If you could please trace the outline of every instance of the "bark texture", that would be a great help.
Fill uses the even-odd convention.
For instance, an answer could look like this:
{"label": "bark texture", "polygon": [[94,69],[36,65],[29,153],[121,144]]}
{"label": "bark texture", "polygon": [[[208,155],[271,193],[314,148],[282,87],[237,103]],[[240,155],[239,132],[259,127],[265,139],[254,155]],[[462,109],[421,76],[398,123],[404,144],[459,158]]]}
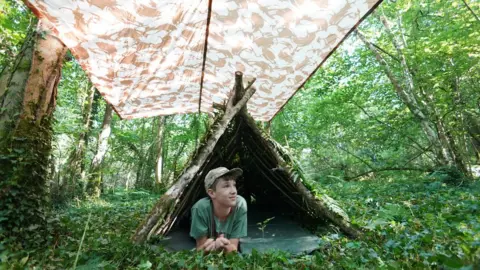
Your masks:
{"label": "bark texture", "polygon": [[27,82],[32,64],[32,56],[35,46],[37,36],[36,32],[38,30],[32,30],[28,33],[20,52],[16,57],[12,68],[4,70],[1,77],[0,94],[0,108],[2,108],[0,111],[0,143],[9,138],[14,130],[18,116],[22,113],[23,105],[22,107]]}
{"label": "bark texture", "polygon": [[97,146],[96,153],[91,163],[88,181],[87,188],[88,195],[94,197],[99,197],[101,192],[101,181],[102,177],[101,172],[101,167],[108,148],[108,140],[110,136],[111,132],[111,125],[113,113],[112,105],[106,104],[106,106],[100,134],[97,141]]}
{"label": "bark texture", "polygon": [[46,194],[46,186],[48,171],[48,162],[51,150],[52,130],[51,131],[52,116],[56,103],[57,86],[61,75],[62,62],[67,49],[58,39],[49,34],[50,30],[47,23],[40,21],[36,30],[27,39],[12,68],[9,72],[8,81],[0,92],[6,93],[1,97],[2,109],[1,117],[0,168],[0,209],[4,210],[4,218],[0,225],[9,233],[13,233],[14,227],[21,237],[23,229],[31,226],[37,226],[42,229],[45,221],[44,205]]}
{"label": "bark texture", "polygon": [[476,114],[472,112],[466,110],[465,115],[465,122],[467,127],[467,131],[471,138],[471,142],[476,156],[476,163],[480,165],[480,114]]}

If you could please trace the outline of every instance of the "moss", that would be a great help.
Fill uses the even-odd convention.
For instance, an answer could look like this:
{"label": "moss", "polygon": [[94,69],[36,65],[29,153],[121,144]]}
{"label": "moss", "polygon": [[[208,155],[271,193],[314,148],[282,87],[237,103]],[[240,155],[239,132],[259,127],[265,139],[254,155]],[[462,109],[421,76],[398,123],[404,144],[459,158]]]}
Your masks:
{"label": "moss", "polygon": [[52,132],[50,126],[50,120],[43,121],[41,125],[36,125],[31,121],[25,119],[21,119],[13,135],[8,142],[9,148],[1,152],[0,166],[1,176],[4,180],[0,184],[0,209],[6,209],[4,213],[4,218],[0,223],[0,225],[7,230],[2,232],[3,237],[16,237],[20,239],[25,236],[25,232],[33,228],[42,228],[45,223],[45,210],[46,196],[47,192],[46,187],[48,171],[48,159],[50,155]]}
{"label": "moss", "polygon": [[98,198],[100,195],[100,189],[102,177],[100,172],[96,172],[92,174],[91,174],[88,180],[87,187],[87,191],[88,195],[94,197]]}

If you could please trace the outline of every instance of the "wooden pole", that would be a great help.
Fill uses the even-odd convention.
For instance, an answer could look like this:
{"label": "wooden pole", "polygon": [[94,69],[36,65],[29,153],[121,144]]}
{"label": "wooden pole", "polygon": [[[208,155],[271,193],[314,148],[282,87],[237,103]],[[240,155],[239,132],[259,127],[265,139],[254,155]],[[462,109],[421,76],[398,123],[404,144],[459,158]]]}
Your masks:
{"label": "wooden pole", "polygon": [[234,94],[234,99],[233,103],[234,105],[238,103],[244,95],[246,90],[243,85],[243,73],[239,71],[238,71],[236,72],[235,73],[235,77]]}

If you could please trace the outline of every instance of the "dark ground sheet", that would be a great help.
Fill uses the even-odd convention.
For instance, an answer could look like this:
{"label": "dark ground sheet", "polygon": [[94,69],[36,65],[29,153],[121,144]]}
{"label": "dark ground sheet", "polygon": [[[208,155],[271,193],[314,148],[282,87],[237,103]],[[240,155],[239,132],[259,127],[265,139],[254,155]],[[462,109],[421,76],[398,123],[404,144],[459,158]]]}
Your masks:
{"label": "dark ground sheet", "polygon": [[[242,253],[250,254],[253,248],[260,252],[264,252],[271,249],[278,250],[287,251],[293,254],[309,253],[320,247],[321,239],[314,235],[286,216],[265,212],[261,212],[249,209],[248,216],[248,236],[241,239],[240,245]],[[184,250],[190,250],[195,248],[195,240],[189,236],[187,228],[178,228],[169,233],[165,239],[159,243],[165,246],[167,250],[175,251]],[[257,223],[265,220],[271,217],[276,217],[267,223],[263,235]]]}

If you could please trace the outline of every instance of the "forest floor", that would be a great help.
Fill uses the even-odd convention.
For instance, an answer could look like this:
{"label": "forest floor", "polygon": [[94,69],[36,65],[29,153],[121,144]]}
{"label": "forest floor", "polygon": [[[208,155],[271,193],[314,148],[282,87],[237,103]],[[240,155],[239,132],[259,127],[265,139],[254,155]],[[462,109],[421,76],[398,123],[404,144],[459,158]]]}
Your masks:
{"label": "forest floor", "polygon": [[[144,191],[118,191],[104,195],[98,201],[80,202],[55,210],[48,222],[50,237],[45,240],[48,244],[17,251],[8,250],[0,243],[0,269],[73,269],[78,254],[76,269],[221,269],[225,268],[242,269],[380,269],[423,268],[446,269],[480,269],[480,182],[459,187],[422,179],[383,179],[360,182],[326,182],[315,184],[320,192],[325,192],[340,202],[355,223],[369,229],[370,233],[362,240],[352,240],[335,231],[320,235],[324,244],[312,255],[294,256],[281,252],[261,254],[255,252],[250,255],[214,254],[203,256],[199,253],[191,251],[170,253],[148,245],[137,246],[130,243],[129,238],[150,209],[158,196]],[[82,237],[88,220],[88,225],[82,244]],[[35,240],[35,228],[30,237]]]}

